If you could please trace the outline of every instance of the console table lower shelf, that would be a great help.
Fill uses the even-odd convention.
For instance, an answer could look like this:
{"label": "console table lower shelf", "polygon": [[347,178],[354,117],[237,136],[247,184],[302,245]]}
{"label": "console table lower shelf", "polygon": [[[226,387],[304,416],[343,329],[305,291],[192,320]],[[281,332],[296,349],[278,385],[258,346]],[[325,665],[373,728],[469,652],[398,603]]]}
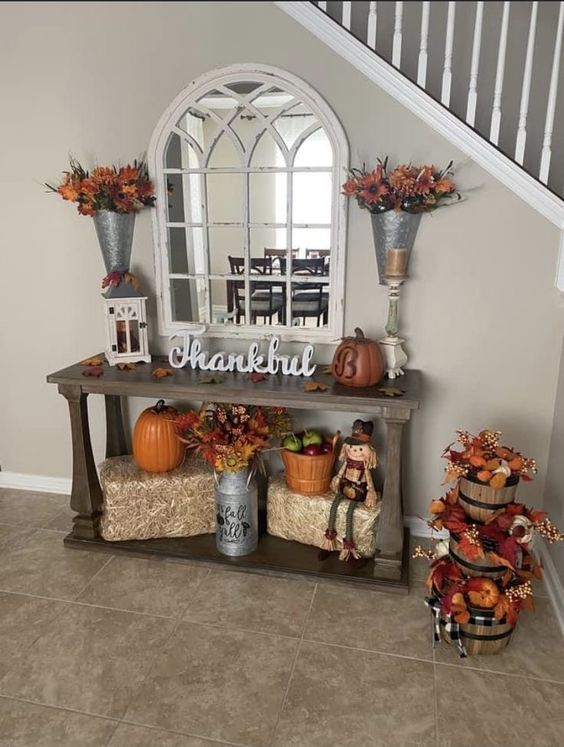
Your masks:
{"label": "console table lower shelf", "polygon": [[230,557],[219,553],[215,544],[215,535],[209,534],[183,538],[170,538],[109,542],[98,536],[90,538],[78,537],[72,532],[64,538],[65,545],[85,550],[121,554],[157,557],[225,566],[231,569],[269,575],[298,578],[310,577],[318,581],[339,582],[375,590],[408,593],[409,532],[405,529],[401,578],[395,578],[395,563],[391,565],[389,575],[384,565],[375,566],[374,559],[370,558],[363,568],[355,569],[339,559],[337,552],[323,562],[318,559],[318,548],[287,540],[266,534],[262,534],[256,551],[246,556]]}

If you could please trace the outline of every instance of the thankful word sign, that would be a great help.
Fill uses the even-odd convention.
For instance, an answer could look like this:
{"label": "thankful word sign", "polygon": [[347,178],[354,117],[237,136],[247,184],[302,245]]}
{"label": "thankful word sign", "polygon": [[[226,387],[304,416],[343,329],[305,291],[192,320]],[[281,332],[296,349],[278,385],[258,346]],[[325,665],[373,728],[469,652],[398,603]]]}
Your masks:
{"label": "thankful word sign", "polygon": [[312,376],[317,366],[310,364],[314,354],[314,347],[310,344],[306,345],[301,355],[288,356],[277,352],[280,346],[280,338],[275,336],[270,339],[268,350],[264,355],[260,353],[260,347],[258,342],[252,342],[249,346],[247,353],[227,353],[222,351],[212,354],[208,351],[202,349],[202,344],[197,334],[184,330],[169,338],[183,337],[182,346],[176,346],[171,349],[169,355],[169,363],[174,368],[182,368],[188,366],[192,368],[207,371],[251,373],[282,374],[296,376]]}

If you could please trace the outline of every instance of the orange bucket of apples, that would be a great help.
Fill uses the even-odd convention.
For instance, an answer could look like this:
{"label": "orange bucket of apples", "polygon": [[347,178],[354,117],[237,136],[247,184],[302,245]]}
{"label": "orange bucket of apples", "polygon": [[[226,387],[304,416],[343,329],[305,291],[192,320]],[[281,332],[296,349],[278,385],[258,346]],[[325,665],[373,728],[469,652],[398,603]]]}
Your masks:
{"label": "orange bucket of apples", "polygon": [[319,495],[325,493],[329,490],[337,453],[337,443],[340,435],[339,431],[329,438],[324,438],[318,431],[306,430],[301,434],[289,434],[282,441],[282,449],[281,454],[285,469],[285,477],[288,488],[294,492],[305,495]]}

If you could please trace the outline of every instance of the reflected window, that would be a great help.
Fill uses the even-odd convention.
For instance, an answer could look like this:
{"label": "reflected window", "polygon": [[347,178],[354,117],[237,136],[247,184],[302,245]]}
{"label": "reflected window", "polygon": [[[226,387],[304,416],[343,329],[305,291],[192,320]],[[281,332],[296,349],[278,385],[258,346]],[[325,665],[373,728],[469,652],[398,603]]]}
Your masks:
{"label": "reflected window", "polygon": [[194,84],[154,134],[150,154],[159,195],[155,217],[159,242],[156,248],[161,300],[161,326],[166,334],[190,325],[208,325],[210,334],[228,335],[230,330],[242,336],[255,337],[257,325],[289,339],[334,338],[342,333],[343,261],[345,231],[340,186],[346,175],[348,149],[342,128],[327,105],[305,83],[281,71],[245,71],[236,76],[232,70],[205,76],[207,83]]}

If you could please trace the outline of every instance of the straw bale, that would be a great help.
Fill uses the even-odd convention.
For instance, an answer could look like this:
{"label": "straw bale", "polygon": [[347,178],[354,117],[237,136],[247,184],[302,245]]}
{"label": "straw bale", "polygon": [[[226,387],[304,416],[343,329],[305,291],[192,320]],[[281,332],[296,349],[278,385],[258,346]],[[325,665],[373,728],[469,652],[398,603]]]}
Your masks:
{"label": "straw bale", "polygon": [[104,540],[113,541],[167,537],[182,537],[215,532],[215,496],[213,476],[208,467],[199,459],[189,454],[181,467],[166,473],[150,473],[140,469],[131,456],[123,456],[106,459],[101,465],[100,476],[104,500],[100,531]]}
{"label": "straw bale", "polygon": [[[314,496],[307,496],[295,493],[287,487],[283,476],[276,476],[270,481],[267,500],[267,530],[269,534],[306,544],[320,547],[327,526],[331,504],[335,496],[332,492]],[[371,509],[360,503],[355,510],[353,524],[353,538],[360,554],[364,557],[372,557],[375,552],[375,533],[377,518],[380,512],[381,501],[378,501],[375,507]],[[338,508],[336,526],[338,537],[339,550],[345,533],[346,513],[350,501],[342,501]]]}

